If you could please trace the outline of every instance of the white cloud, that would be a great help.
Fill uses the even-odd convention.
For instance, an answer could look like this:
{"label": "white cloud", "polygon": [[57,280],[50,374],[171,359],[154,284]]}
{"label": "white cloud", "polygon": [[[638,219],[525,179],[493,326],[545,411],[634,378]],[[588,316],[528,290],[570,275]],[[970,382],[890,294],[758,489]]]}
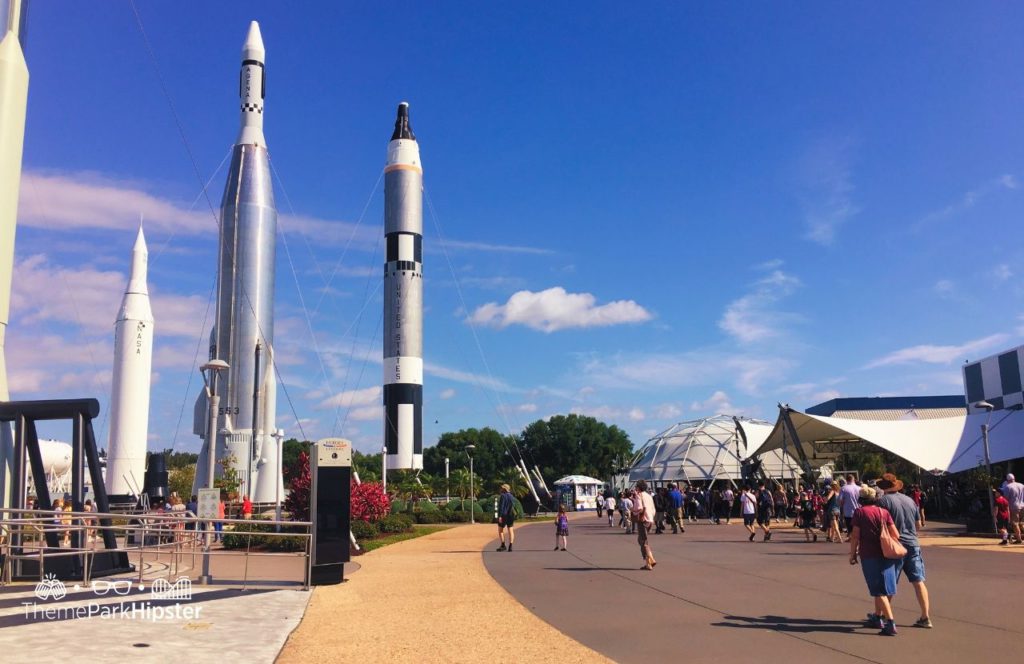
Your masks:
{"label": "white cloud", "polygon": [[887,366],[916,363],[949,364],[955,361],[975,358],[983,352],[1004,345],[1011,337],[1007,334],[1000,333],[956,345],[939,346],[935,345],[919,345],[898,350],[871,361],[864,368],[869,369]]}
{"label": "white cloud", "polygon": [[584,361],[581,369],[584,377],[589,383],[612,389],[645,390],[716,385],[730,381],[742,392],[755,395],[760,393],[762,386],[781,381],[794,364],[786,358],[771,355],[763,356],[727,353],[717,349],[703,349],[680,354],[618,354],[608,358],[590,358]]}
{"label": "white cloud", "polygon": [[735,409],[726,393],[721,390],[716,390],[709,398],[702,402],[695,402],[691,404],[691,410],[703,412],[710,414],[729,414],[734,413]]}
{"label": "white cloud", "polygon": [[661,419],[674,419],[679,417],[683,412],[681,408],[673,404],[662,404],[664,405],[657,406],[654,412],[654,417]]}
{"label": "white cloud", "polygon": [[[12,282],[11,304],[20,324],[30,326],[37,323],[51,322],[76,324],[89,333],[111,334],[128,280],[127,274],[115,271],[101,271],[89,267],[71,268],[51,264],[47,256],[38,253],[17,262]],[[203,318],[207,302],[206,297],[167,294],[151,289],[151,303],[158,337],[181,336],[196,339],[200,331],[198,327]]]}
{"label": "white cloud", "polygon": [[1015,276],[1008,264],[998,264],[989,271],[989,276],[998,283],[1004,282]]}
{"label": "white cloud", "polygon": [[753,266],[753,269],[759,271],[772,271],[777,270],[784,265],[784,261],[781,259],[772,259]]}
{"label": "white cloud", "polygon": [[456,390],[452,388],[448,388],[440,391],[439,398],[442,400],[447,400],[453,398],[456,394]]}
{"label": "white cloud", "polygon": [[316,407],[318,409],[339,408],[350,408],[372,404],[379,403],[382,397],[382,388],[379,386],[372,386],[367,388],[352,390],[348,390],[341,392],[321,401]]}
{"label": "white cloud", "polygon": [[642,421],[646,419],[646,415],[644,411],[637,407],[633,407],[627,414],[630,421],[637,422]]}
{"label": "white cloud", "polygon": [[548,333],[565,329],[611,326],[620,324],[645,322],[653,318],[649,312],[632,300],[620,300],[596,306],[596,298],[588,293],[568,294],[563,287],[555,287],[540,292],[520,291],[512,295],[506,304],[488,303],[478,308],[469,318],[469,322],[500,328],[515,324],[519,324]]}
{"label": "white cloud", "polygon": [[782,324],[794,316],[772,310],[771,306],[781,299],[791,294],[802,282],[796,277],[775,269],[771,274],[755,283],[752,292],[730,303],[719,322],[719,327],[742,343],[748,344],[779,336]]}
{"label": "white cloud", "polygon": [[537,404],[533,403],[523,403],[516,406],[516,412],[528,413],[532,413],[537,412],[538,408]]}
{"label": "white cloud", "polygon": [[384,409],[383,405],[377,405],[373,406],[364,406],[352,409],[348,415],[348,419],[356,421],[383,421],[384,415]]}
{"label": "white cloud", "polygon": [[821,245],[828,246],[833,244],[838,229],[860,211],[852,200],[853,188],[851,170],[849,164],[853,142],[848,140],[823,140],[810,147],[804,154],[801,161],[801,175],[803,190],[801,197],[806,229],[805,238]]}
{"label": "white cloud", "polygon": [[948,279],[940,279],[933,285],[933,291],[941,297],[946,298],[951,297],[955,291],[955,283]]}
{"label": "white cloud", "polygon": [[581,406],[573,407],[569,413],[579,415],[592,417],[599,420],[615,420],[623,416],[623,410],[607,405],[593,407]]}
{"label": "white cloud", "polygon": [[914,225],[914,231],[921,231],[932,224],[953,218],[971,209],[980,201],[992,195],[1005,191],[1018,189],[1019,184],[1013,174],[1003,174],[963,194],[959,200],[941,209],[930,212]]}

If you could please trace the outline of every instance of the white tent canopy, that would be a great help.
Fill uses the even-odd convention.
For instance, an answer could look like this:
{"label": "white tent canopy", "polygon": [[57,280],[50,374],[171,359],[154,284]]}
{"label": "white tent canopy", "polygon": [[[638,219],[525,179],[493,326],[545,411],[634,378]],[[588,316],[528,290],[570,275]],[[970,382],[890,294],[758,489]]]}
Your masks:
{"label": "white tent canopy", "polygon": [[[628,473],[629,483],[644,480],[651,482],[711,482],[717,480],[736,481],[742,479],[742,462],[749,444],[751,449],[759,447],[773,430],[771,423],[720,415],[679,423],[650,439],[636,455]],[[762,463],[762,468],[769,476],[779,479],[792,479],[799,476],[799,466],[780,451],[770,451]]]}
{"label": "white tent canopy", "polygon": [[928,471],[941,472],[960,472],[984,464],[984,452],[980,425],[990,422],[990,459],[994,463],[1024,456],[1024,412],[1004,410],[988,413],[931,419],[888,421],[855,419],[816,416],[789,410],[782,413],[769,434],[759,446],[752,446],[751,458],[773,451],[789,449],[794,454],[794,441],[785,424],[786,413],[791,419],[801,448],[812,467],[819,468],[839,456],[847,445],[867,442],[898,456]]}

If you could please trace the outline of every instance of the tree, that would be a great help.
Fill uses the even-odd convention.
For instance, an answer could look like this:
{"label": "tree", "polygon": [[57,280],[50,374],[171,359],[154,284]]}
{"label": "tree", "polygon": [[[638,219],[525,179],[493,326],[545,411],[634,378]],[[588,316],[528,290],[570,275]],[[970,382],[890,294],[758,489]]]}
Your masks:
{"label": "tree", "polygon": [[430,474],[443,476],[445,469],[444,458],[449,458],[451,472],[458,468],[469,469],[469,457],[466,451],[466,446],[472,444],[476,448],[472,451],[474,472],[481,477],[495,477],[499,470],[510,466],[515,463],[509,451],[516,444],[512,437],[503,435],[494,429],[486,428],[478,430],[473,428],[442,434],[437,444],[424,450],[424,470]]}
{"label": "tree", "polygon": [[196,471],[196,465],[193,464],[183,467],[171,469],[168,474],[168,487],[172,494],[176,493],[186,501],[190,498]]}
{"label": "tree", "polygon": [[198,460],[198,454],[190,452],[176,452],[170,448],[165,448],[163,452],[168,471],[184,468],[190,465],[195,465]]}
{"label": "tree", "polygon": [[523,477],[521,471],[513,467],[509,467],[499,472],[495,479],[490,482],[491,490],[495,493],[499,493],[502,484],[508,484],[510,488],[510,493],[517,498],[522,498],[530,493],[530,489]]}
{"label": "tree", "polygon": [[234,493],[236,496],[241,483],[241,478],[239,472],[234,466],[236,459],[234,455],[229,454],[222,458],[219,463],[221,467],[221,476],[215,479],[214,486],[230,496]]}
{"label": "tree", "polygon": [[450,482],[452,494],[464,499],[469,495],[470,489],[470,474],[468,469],[459,468],[450,472]]}
{"label": "tree", "polygon": [[618,468],[618,459],[632,456],[632,445],[627,434],[616,426],[609,426],[591,417],[572,414],[567,416],[554,416],[547,420],[539,420],[527,426],[520,435],[519,444],[524,454],[539,466],[542,476],[549,485],[561,477],[570,474],[581,474],[601,478],[609,478]]}
{"label": "tree", "polygon": [[291,479],[290,473],[297,467],[297,461],[302,453],[308,453],[311,445],[310,441],[303,441],[293,438],[289,438],[284,441],[282,445],[282,457],[281,461],[284,472],[284,477],[285,481]]}
{"label": "tree", "polygon": [[366,482],[379,481],[382,467],[382,453],[368,454],[353,450],[353,471],[358,473],[361,481]]}

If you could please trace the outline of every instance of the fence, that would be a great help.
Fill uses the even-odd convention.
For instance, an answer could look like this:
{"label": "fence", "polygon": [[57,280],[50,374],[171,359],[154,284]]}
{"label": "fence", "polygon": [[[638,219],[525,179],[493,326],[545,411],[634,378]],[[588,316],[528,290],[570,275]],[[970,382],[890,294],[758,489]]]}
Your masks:
{"label": "fence", "polygon": [[[0,509],[0,585],[11,583],[21,562],[30,561],[38,564],[40,582],[45,578],[47,561],[70,557],[75,558],[83,583],[89,583],[93,573],[93,563],[97,554],[112,552],[125,552],[135,564],[139,582],[143,581],[147,563],[153,568],[165,562],[168,580],[178,577],[184,569],[195,569],[197,560],[208,554],[212,561],[226,557],[243,557],[242,588],[249,585],[250,559],[301,559],[301,578],[295,582],[308,589],[311,560],[311,526],[309,522],[239,519],[202,520],[194,516],[162,513],[126,514],[87,512],[61,512],[41,510]],[[269,536],[301,539],[301,551],[282,553],[252,550],[253,539]],[[215,549],[208,544],[220,534],[246,538],[246,550]],[[103,545],[105,531],[112,533],[117,546],[113,549]],[[57,536],[58,547],[48,545],[48,534]],[[281,532],[267,532],[267,526]],[[223,532],[216,530],[216,524],[222,525]],[[274,581],[289,583],[288,578]]]}

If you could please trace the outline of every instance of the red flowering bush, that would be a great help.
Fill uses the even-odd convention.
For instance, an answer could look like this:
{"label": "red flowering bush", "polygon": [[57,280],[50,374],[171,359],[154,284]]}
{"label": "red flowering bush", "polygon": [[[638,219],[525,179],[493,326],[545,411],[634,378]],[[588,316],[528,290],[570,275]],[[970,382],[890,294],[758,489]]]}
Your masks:
{"label": "red flowering bush", "polygon": [[370,522],[375,522],[387,516],[390,511],[390,502],[382,487],[379,483],[364,483],[357,485],[353,483],[351,489],[351,517],[353,521],[358,520]]}
{"label": "red flowering bush", "polygon": [[[390,503],[380,483],[369,483],[357,484],[352,482],[350,492],[350,513],[352,521],[376,522],[388,515],[390,511]],[[290,513],[292,520],[309,521],[309,502],[311,487],[311,477],[308,453],[301,452],[297,462],[292,468],[289,494],[284,504],[285,510]]]}
{"label": "red flowering bush", "polygon": [[284,508],[291,516],[292,521],[309,521],[309,499],[311,487],[311,477],[308,454],[302,451],[296,463],[289,474],[292,478],[289,487],[289,493],[284,503]]}

